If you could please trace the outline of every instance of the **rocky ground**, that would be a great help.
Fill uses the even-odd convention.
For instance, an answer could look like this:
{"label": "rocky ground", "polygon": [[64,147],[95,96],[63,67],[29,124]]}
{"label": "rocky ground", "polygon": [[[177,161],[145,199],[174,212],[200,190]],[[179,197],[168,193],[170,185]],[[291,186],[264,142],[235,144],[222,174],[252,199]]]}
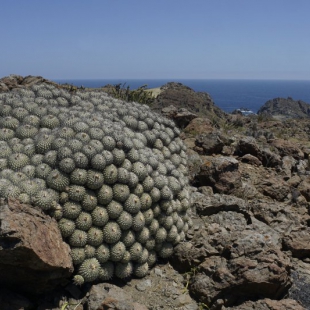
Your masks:
{"label": "rocky ground", "polygon": [[[183,107],[181,102],[175,103],[177,99],[175,89],[188,95],[190,90],[179,85],[171,84],[158,96],[162,106],[157,104],[156,109],[174,120],[182,130],[182,137],[188,148],[193,204],[191,214],[194,224],[187,234],[187,239],[176,247],[173,257],[168,261],[159,261],[146,278],[120,281],[77,287],[70,283],[62,283],[59,289],[36,295],[31,294],[31,288],[27,294],[14,291],[14,282],[9,289],[0,289],[0,309],[8,310],[27,309],[53,310],[148,309],[178,309],[182,310],[207,309],[256,309],[267,310],[310,309],[310,227],[309,203],[310,199],[310,166],[308,158],[310,153],[310,119],[286,119],[281,121],[265,115],[255,116],[229,115],[203,108],[198,111],[194,100],[187,100]],[[58,263],[64,272],[70,271],[70,266],[64,261]],[[53,259],[49,257],[46,268],[55,268],[55,254]],[[15,202],[11,202],[8,212],[16,210]],[[5,226],[5,218],[1,217],[1,229]],[[173,97],[172,105],[165,104]],[[215,105],[208,99],[209,107]],[[206,110],[206,113],[197,113]]]}

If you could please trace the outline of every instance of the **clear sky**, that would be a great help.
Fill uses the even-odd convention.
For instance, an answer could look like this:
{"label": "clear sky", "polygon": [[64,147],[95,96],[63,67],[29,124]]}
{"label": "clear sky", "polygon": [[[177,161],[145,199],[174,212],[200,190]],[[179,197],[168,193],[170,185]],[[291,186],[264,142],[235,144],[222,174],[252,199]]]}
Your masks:
{"label": "clear sky", "polygon": [[95,78],[185,78],[240,78],[263,79],[310,79],[310,0],[49,0],[2,0],[0,10],[0,78],[9,74],[32,75],[40,75],[48,79]]}

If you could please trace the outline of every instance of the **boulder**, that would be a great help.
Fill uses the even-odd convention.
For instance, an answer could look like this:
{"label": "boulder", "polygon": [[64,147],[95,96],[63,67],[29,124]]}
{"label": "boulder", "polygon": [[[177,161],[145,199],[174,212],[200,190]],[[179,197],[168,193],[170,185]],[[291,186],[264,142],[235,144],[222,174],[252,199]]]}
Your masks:
{"label": "boulder", "polygon": [[200,186],[212,186],[214,192],[225,194],[230,194],[237,188],[241,187],[241,175],[238,169],[239,163],[236,159],[232,157],[220,156],[201,156],[202,162],[201,168],[199,173],[196,177],[196,179],[199,183]]}
{"label": "boulder", "polygon": [[[178,245],[172,260],[172,264],[183,272],[191,275],[189,282],[189,292],[209,307],[215,306],[220,300],[225,300],[223,305],[228,306],[234,304],[243,299],[269,298],[274,299],[282,298],[290,286],[290,272],[291,266],[290,259],[287,254],[281,251],[282,244],[280,234],[270,227],[254,218],[247,212],[246,204],[239,199],[232,201],[226,195],[217,195],[221,205],[217,211],[214,207],[211,215],[203,216],[195,221],[188,234],[189,240]],[[195,203],[202,199],[202,195],[197,193]],[[197,213],[206,212],[204,207],[201,211],[197,208]],[[230,208],[235,211],[221,211]]]}
{"label": "boulder", "polygon": [[245,155],[241,157],[241,161],[255,166],[259,166],[262,165],[262,162],[256,157],[250,154],[245,154]]}
{"label": "boulder", "polygon": [[265,167],[274,167],[281,166],[281,162],[282,163],[280,155],[277,154],[272,151],[268,148],[265,148],[260,151],[260,155],[258,157],[262,162]]}
{"label": "boulder", "polygon": [[107,283],[100,283],[102,284],[93,285],[90,290],[89,293],[87,304],[89,310],[104,310],[108,309],[123,310],[147,310],[147,307],[138,303],[134,303],[131,296],[128,294],[121,288],[115,285]]}
{"label": "boulder", "polygon": [[14,290],[37,294],[54,288],[59,284],[66,283],[73,271],[73,267],[70,252],[69,246],[63,241],[56,221],[41,211],[34,208],[29,205],[21,204],[18,201],[10,200],[0,206],[0,285],[10,287],[14,287]]}
{"label": "boulder", "polygon": [[208,118],[194,118],[184,129],[182,134],[186,136],[191,136],[195,137],[198,135],[203,134],[212,133],[214,129],[211,122]]}
{"label": "boulder", "polygon": [[282,139],[275,139],[271,141],[270,145],[276,148],[281,156],[291,156],[296,159],[304,159],[304,154],[302,150],[294,143],[290,141]]}
{"label": "boulder", "polygon": [[295,166],[297,162],[292,156],[287,155],[282,158],[282,169],[281,174],[282,172],[283,176],[289,179],[292,175],[292,171],[293,171]]}
{"label": "boulder", "polygon": [[295,257],[296,257],[300,259],[309,258],[310,256],[310,228],[305,226],[303,227],[299,227],[294,231],[290,231],[283,239],[283,246],[285,250],[290,250],[294,258]]}
{"label": "boulder", "polygon": [[295,300],[301,304],[304,308],[305,309],[309,309],[310,305],[310,297],[309,293],[310,289],[310,281],[309,264],[309,260],[308,262],[304,262],[298,259],[299,258],[294,258],[292,259],[293,263],[293,269],[291,274],[292,284],[292,285],[289,290],[288,295],[287,297]]}
{"label": "boulder", "polygon": [[239,140],[238,147],[238,154],[241,156],[248,154],[252,155],[256,157],[259,157],[260,151],[259,147],[255,138],[254,137],[246,136],[247,137],[243,137]]}
{"label": "boulder", "polygon": [[197,115],[191,112],[184,108],[179,108],[179,109],[172,105],[165,107],[161,110],[161,112],[165,117],[173,119],[178,127],[180,128],[184,128],[195,118],[197,118]]}
{"label": "boulder", "polygon": [[302,195],[303,195],[309,203],[310,199],[310,177],[305,178],[300,184],[299,184],[297,188],[301,194]]}
{"label": "boulder", "polygon": [[214,133],[205,133],[198,136],[197,135],[196,142],[195,141],[197,147],[198,145],[198,148],[203,150],[203,155],[205,155],[220,154],[222,151],[225,144],[227,144],[227,139],[223,136],[216,132],[212,132]]}
{"label": "boulder", "polygon": [[272,175],[266,175],[265,178],[260,180],[259,184],[257,184],[257,187],[258,191],[262,193],[262,194],[278,201],[283,201],[288,198],[289,193],[290,194],[291,190],[288,184],[281,177]]}

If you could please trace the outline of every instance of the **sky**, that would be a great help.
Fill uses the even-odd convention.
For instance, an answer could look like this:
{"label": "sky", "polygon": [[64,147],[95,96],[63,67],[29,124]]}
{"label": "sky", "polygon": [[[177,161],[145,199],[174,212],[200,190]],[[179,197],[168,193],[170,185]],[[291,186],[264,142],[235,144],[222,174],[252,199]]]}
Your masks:
{"label": "sky", "polygon": [[310,0],[304,0],[87,0],[2,0],[0,11],[1,46],[0,51],[0,78],[15,73],[23,76],[32,75],[39,75],[49,79],[163,79],[167,78],[190,79],[287,79],[310,80]]}

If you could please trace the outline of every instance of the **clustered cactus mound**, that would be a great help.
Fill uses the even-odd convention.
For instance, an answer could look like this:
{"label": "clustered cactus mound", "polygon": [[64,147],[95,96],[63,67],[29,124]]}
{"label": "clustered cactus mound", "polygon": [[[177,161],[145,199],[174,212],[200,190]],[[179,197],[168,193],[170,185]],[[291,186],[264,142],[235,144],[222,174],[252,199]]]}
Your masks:
{"label": "clustered cactus mound", "polygon": [[150,266],[154,265],[158,256],[165,258],[172,254],[174,245],[183,240],[191,222],[187,212],[190,205],[189,197],[185,147],[178,135],[179,131],[172,121],[152,112],[148,107],[137,103],[127,103],[111,97],[101,92],[78,91],[73,94],[63,89],[47,84],[40,84],[28,89],[15,89],[10,92],[0,94],[0,197],[7,198],[11,197],[38,207],[53,216],[57,221],[64,240],[70,245],[72,257],[76,272],[74,280],[78,285],[87,282],[108,280],[114,275],[123,279],[133,274],[139,277],[145,276]]}

